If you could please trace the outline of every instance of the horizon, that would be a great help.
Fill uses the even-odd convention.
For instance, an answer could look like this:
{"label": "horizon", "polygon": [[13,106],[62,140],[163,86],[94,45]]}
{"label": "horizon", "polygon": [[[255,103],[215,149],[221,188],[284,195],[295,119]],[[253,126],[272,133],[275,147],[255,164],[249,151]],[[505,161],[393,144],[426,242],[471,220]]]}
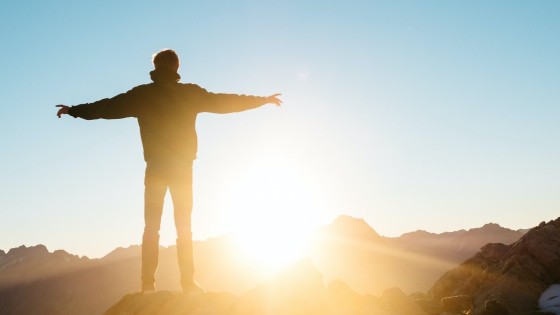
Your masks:
{"label": "horizon", "polygon": [[[339,218],[346,217],[358,221],[362,220],[375,232],[381,237],[390,239],[399,238],[407,234],[418,232],[425,232],[436,235],[479,229],[489,225],[497,225],[501,228],[517,232],[525,233],[525,230],[530,230],[538,225],[518,229],[514,229],[500,225],[499,223],[489,222],[477,227],[464,228],[456,230],[448,231],[435,232],[424,230],[415,230],[409,231],[397,236],[389,236],[378,233],[374,226],[372,226],[362,218],[354,217],[342,214],[337,217],[331,222],[326,225],[318,226],[314,227],[310,234],[312,234],[323,228],[332,226]],[[45,246],[50,253],[59,250],[63,250],[70,254],[91,259],[99,259],[103,258],[116,250],[124,248],[125,249],[141,245],[140,243],[134,244],[130,244],[116,247],[103,254],[100,256],[93,257],[88,255],[81,255],[62,248],[51,249],[47,244],[38,243],[36,244],[23,244],[7,249],[0,248],[3,251],[7,254],[10,250],[23,246],[27,248],[38,246]],[[230,232],[221,235],[211,236],[205,239],[193,239],[194,242],[206,242],[212,240],[224,238],[230,238],[234,240],[236,247],[240,247],[239,250],[243,253],[243,245],[236,240],[236,235]],[[289,259],[280,262],[280,264],[272,264],[271,270],[275,270],[280,267],[288,265],[306,256],[298,256],[296,257],[286,257]],[[160,247],[166,248],[175,247],[174,243],[170,244],[160,244]],[[259,260],[260,258],[254,256],[254,253],[247,253],[252,258],[250,259]],[[549,222],[556,219],[546,220],[540,222]]]}
{"label": "horizon", "polygon": [[[143,229],[143,179],[145,166],[137,124],[134,119],[89,122],[68,117],[56,118],[56,104],[76,105],[115,96],[149,80],[152,54],[164,48],[173,48],[181,57],[181,82],[192,82],[212,92],[266,95],[282,92],[283,107],[268,106],[234,115],[200,114],[197,120],[199,150],[194,165],[193,235],[196,240],[234,233],[255,249],[263,239],[286,246],[303,237],[313,227],[324,225],[343,214],[363,219],[381,235],[397,236],[417,229],[438,233],[475,227],[490,222],[512,229],[523,229],[557,218],[560,208],[560,105],[560,40],[554,31],[560,29],[560,2],[475,2],[357,1],[351,4],[292,0],[276,3],[249,0],[221,1],[206,3],[103,1],[92,3],[56,2],[1,3],[0,8],[0,33],[4,46],[0,66],[4,75],[0,76],[0,141],[4,149],[0,159],[0,248],[11,248],[24,244],[43,244],[93,258],[123,245],[140,243]],[[166,198],[161,229],[161,245],[176,242],[170,197]]]}

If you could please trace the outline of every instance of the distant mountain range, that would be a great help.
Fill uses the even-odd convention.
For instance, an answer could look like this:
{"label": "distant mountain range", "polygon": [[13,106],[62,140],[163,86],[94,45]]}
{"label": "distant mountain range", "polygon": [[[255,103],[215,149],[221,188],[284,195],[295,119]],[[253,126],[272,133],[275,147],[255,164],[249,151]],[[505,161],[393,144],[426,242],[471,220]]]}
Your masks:
{"label": "distant mountain range", "polygon": [[311,257],[317,267],[324,275],[327,280],[341,279],[358,292],[377,294],[390,287],[398,287],[406,292],[425,291],[446,271],[456,266],[476,253],[480,248],[488,243],[512,244],[523,236],[523,232],[511,230],[492,223],[479,228],[436,234],[423,231],[408,233],[396,238],[381,237],[363,220],[341,215],[332,224],[321,229],[316,235]]}
{"label": "distant mountain range", "polygon": [[[379,294],[388,288],[397,287],[408,293],[419,291],[425,292],[446,272],[473,256],[488,243],[512,244],[524,236],[524,231],[514,231],[495,224],[488,224],[479,228],[436,234],[420,231],[405,234],[396,238],[381,237],[364,220],[341,215],[332,223],[319,229],[314,235],[309,259],[327,283],[340,280],[358,293]],[[81,258],[61,250],[50,252],[42,245],[28,247],[22,246],[5,252],[0,250],[0,314],[10,315],[23,314],[101,314],[125,294],[136,291],[139,283],[140,265],[140,246],[117,249],[100,259]],[[241,294],[251,290],[268,279],[269,275],[256,273],[250,262],[241,259],[234,249],[232,237],[225,236],[216,238],[195,242],[196,279],[208,291]],[[175,247],[161,248],[157,287],[161,290],[179,290]]]}

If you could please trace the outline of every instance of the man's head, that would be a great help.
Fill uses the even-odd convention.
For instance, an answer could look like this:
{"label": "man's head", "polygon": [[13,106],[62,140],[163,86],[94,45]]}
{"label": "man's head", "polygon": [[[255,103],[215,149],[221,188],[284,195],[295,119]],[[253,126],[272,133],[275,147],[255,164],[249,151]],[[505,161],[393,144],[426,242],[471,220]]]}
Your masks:
{"label": "man's head", "polygon": [[178,71],[180,63],[179,58],[175,51],[170,49],[165,49],[153,55],[152,61],[156,70],[168,70],[176,72]]}

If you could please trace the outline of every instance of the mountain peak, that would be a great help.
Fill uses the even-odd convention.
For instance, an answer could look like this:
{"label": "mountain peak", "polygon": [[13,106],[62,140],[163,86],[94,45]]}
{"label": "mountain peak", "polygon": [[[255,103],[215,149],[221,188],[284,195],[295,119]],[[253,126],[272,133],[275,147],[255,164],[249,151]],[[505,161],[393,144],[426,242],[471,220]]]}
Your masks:
{"label": "mountain peak", "polygon": [[493,222],[489,223],[488,223],[482,226],[482,228],[491,229],[496,229],[500,228],[498,229],[504,228],[502,227],[498,224],[496,223],[491,223]]}
{"label": "mountain peak", "polygon": [[333,224],[337,223],[341,224],[346,223],[351,223],[355,222],[356,223],[367,224],[363,218],[359,218],[353,217],[349,215],[340,215],[333,220]]}
{"label": "mountain peak", "polygon": [[45,245],[39,244],[39,245],[27,247],[25,245],[21,245],[20,247],[10,249],[7,254],[8,255],[14,257],[23,257],[30,256],[34,257],[47,255],[50,253],[49,252]]}
{"label": "mountain peak", "polygon": [[377,232],[361,218],[357,218],[346,215],[341,215],[334,220],[326,229],[331,233],[335,233],[349,238],[365,240],[376,240],[381,238]]}

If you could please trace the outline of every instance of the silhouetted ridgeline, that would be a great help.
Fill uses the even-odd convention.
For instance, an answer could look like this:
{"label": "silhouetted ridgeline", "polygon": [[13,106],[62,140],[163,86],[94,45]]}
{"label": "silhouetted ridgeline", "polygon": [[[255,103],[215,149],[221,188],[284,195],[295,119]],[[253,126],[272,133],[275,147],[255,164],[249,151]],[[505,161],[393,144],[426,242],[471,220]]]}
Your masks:
{"label": "silhouetted ridgeline", "polygon": [[[439,314],[449,305],[439,303],[443,296],[470,295],[478,312],[484,307],[484,302],[495,297],[475,290],[466,290],[464,283],[469,278],[461,278],[462,272],[452,273],[469,251],[467,263],[486,253],[489,248],[503,246],[508,261],[515,261],[516,257],[541,257],[554,266],[556,257],[545,254],[552,252],[560,253],[560,243],[551,242],[545,252],[533,252],[529,255],[519,256],[528,251],[515,248],[546,248],[535,244],[534,235],[554,240],[550,235],[542,235],[543,231],[554,233],[560,219],[533,229],[513,245],[488,245],[479,253],[479,248],[489,242],[513,243],[524,234],[491,224],[476,229],[439,234],[415,232],[396,238],[381,237],[362,220],[344,216],[316,233],[311,258],[294,265],[272,278],[253,273],[251,264],[239,259],[231,244],[231,237],[221,237],[195,243],[197,273],[196,278],[209,293],[190,298],[168,291],[179,291],[175,247],[163,248],[160,255],[161,266],[158,272],[158,289],[162,291],[150,296],[135,294],[125,295],[137,291],[140,262],[140,251],[138,246],[117,249],[101,259],[80,258],[62,251],[48,252],[44,246],[22,247],[0,253],[0,315],[31,314],[101,314],[118,301],[106,314],[371,314]],[[542,287],[560,280],[557,273],[548,270],[549,266],[539,271],[533,293],[521,304],[536,308],[535,296]],[[509,299],[497,299],[512,308],[511,314],[521,307],[510,303]],[[526,280],[529,270],[519,269],[515,276]],[[460,299],[448,299],[446,303],[457,304]],[[409,292],[425,292],[433,285],[429,295]],[[436,280],[449,270],[453,270],[434,284]],[[158,313],[162,308],[170,312]],[[550,278],[538,277],[544,273]],[[450,273],[456,276],[447,279]]]}
{"label": "silhouetted ridgeline", "polygon": [[480,252],[457,267],[444,274],[429,291],[430,296],[437,300],[445,296],[456,295],[468,295],[474,298],[475,314],[482,312],[486,301],[493,300],[499,301],[511,315],[526,314],[537,308],[537,302],[543,291],[553,284],[560,283],[560,217],[554,221],[543,223],[527,232],[520,240],[511,245],[497,244],[489,244],[483,247]]}

